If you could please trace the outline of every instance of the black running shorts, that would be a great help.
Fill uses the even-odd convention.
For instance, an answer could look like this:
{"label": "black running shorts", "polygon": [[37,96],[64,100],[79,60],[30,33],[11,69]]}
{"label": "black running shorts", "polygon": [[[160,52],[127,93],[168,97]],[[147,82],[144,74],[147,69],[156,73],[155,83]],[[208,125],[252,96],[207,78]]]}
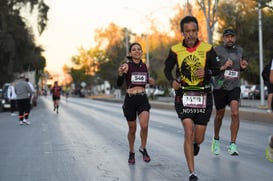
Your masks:
{"label": "black running shorts", "polygon": [[183,99],[183,94],[184,96],[183,92],[180,97],[180,95],[176,95],[175,100],[175,109],[177,113],[179,118],[183,121],[184,119],[188,118],[192,119],[195,124],[202,125],[207,125],[208,121],[209,122],[212,111],[213,103],[212,94],[211,92],[207,94],[206,104],[204,108],[195,108],[184,106],[182,101]]}
{"label": "black running shorts", "polygon": [[137,115],[144,111],[150,111],[151,107],[149,103],[147,95],[143,93],[144,94],[132,95],[126,94],[123,106],[122,107],[124,115],[125,116],[127,121],[136,121]]}
{"label": "black running shorts", "polygon": [[273,93],[273,84],[272,84],[268,82],[267,84],[268,90],[268,94]]}
{"label": "black running shorts", "polygon": [[53,95],[52,97],[53,101],[60,100],[60,96],[55,96]]}
{"label": "black running shorts", "polygon": [[213,90],[213,94],[215,106],[217,110],[225,108],[228,104],[229,105],[232,100],[240,101],[240,94],[241,92],[240,87],[238,87],[231,90],[222,90],[224,89],[217,90]]}

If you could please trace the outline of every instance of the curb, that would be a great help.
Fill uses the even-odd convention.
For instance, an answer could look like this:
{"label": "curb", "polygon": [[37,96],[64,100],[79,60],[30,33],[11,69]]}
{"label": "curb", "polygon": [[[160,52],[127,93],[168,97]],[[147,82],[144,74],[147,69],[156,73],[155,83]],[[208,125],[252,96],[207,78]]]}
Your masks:
{"label": "curb", "polygon": [[[247,107],[239,107],[239,113],[240,119],[243,119],[249,121],[254,121],[258,122],[269,123],[273,124],[273,115],[271,112],[271,114],[264,112],[259,112],[253,111],[253,107],[252,109]],[[174,105],[170,104],[172,103],[166,103],[168,104],[161,102],[150,102],[152,108],[157,108],[161,109],[174,110]],[[226,109],[225,114],[226,119],[228,116],[229,118],[231,113],[230,111],[227,107]],[[212,114],[215,114],[215,110],[214,108]],[[257,109],[259,109],[258,107]]]}
{"label": "curb", "polygon": [[[242,119],[248,121],[252,121],[262,123],[268,123],[273,124],[273,113],[269,113],[263,112],[261,111],[266,111],[265,109],[249,107],[245,106],[241,106],[240,108],[239,106],[239,113],[240,119]],[[169,102],[169,103],[157,101],[150,101],[151,107],[154,108],[160,109],[173,110],[175,114],[174,104]],[[108,98],[104,98],[98,97],[100,98],[93,98],[91,99],[98,100],[111,102],[122,103],[123,101],[124,100]],[[229,118],[230,116],[230,111],[227,107],[225,113],[225,118]],[[215,110],[214,108],[212,114],[215,114]]]}

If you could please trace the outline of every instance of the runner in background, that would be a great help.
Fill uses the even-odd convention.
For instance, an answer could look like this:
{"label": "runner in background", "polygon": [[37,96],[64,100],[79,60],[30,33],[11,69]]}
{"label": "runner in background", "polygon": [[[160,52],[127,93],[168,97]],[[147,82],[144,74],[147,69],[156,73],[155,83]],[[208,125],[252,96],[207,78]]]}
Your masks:
{"label": "runner in background", "polygon": [[53,101],[54,111],[56,111],[57,115],[59,112],[59,105],[60,97],[62,89],[58,84],[58,81],[55,81],[53,86],[51,90],[52,96]]}
{"label": "runner in background", "polygon": [[[273,162],[273,134],[269,136],[268,141],[268,145],[266,149],[266,158],[271,162]],[[273,63],[271,63],[270,75],[269,80],[272,85],[273,83]]]}
{"label": "runner in background", "polygon": [[32,106],[36,106],[36,104],[37,98],[35,94],[36,92],[34,86],[32,84],[29,80],[29,78],[25,78],[25,80],[29,85],[32,91],[32,93],[30,97],[29,96],[30,104],[30,108],[31,110]]}
{"label": "runner in background", "polygon": [[29,118],[30,108],[30,104],[29,97],[31,96],[32,92],[31,88],[27,82],[25,80],[25,75],[23,74],[21,74],[18,81],[16,81],[15,86],[15,92],[17,96],[17,102],[19,110],[19,124],[22,125],[23,123],[27,125],[31,124],[30,123],[28,119]]}
{"label": "runner in background", "polygon": [[240,90],[241,80],[241,73],[247,68],[248,64],[248,59],[244,58],[243,53],[243,48],[236,44],[236,32],[232,29],[225,29],[222,35],[223,44],[214,48],[216,52],[219,57],[221,64],[221,71],[219,75],[215,76],[215,82],[213,90],[213,94],[216,111],[214,122],[214,135],[211,146],[211,150],[213,154],[218,155],[220,154],[220,131],[225,113],[226,107],[229,106],[231,111],[230,134],[230,143],[228,149],[229,155],[239,155],[236,142],[239,129],[240,122],[239,115],[239,108],[241,89]]}
{"label": "runner in background", "polygon": [[63,91],[65,95],[66,101],[66,103],[69,97],[70,91],[70,87],[68,86],[66,86]]}

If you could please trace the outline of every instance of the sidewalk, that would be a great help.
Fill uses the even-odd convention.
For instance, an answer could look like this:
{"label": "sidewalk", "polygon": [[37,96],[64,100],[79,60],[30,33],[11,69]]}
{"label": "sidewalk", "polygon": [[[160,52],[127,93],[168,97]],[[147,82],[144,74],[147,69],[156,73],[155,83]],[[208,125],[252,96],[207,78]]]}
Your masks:
{"label": "sidewalk", "polygon": [[[242,99],[241,102],[239,109],[240,115],[240,119],[251,121],[264,122],[273,124],[273,113],[267,113],[267,109],[265,105],[261,105],[261,101],[260,100],[256,100]],[[172,97],[158,97],[157,100],[154,100],[150,101],[150,102],[154,108],[163,108],[172,110],[173,109],[174,111],[174,102],[173,104],[174,98]],[[225,117],[230,117],[230,108],[226,106],[226,110]],[[213,114],[215,114],[215,108],[213,111]],[[265,99],[265,104],[267,103]]]}
{"label": "sidewalk", "polygon": [[[259,100],[253,100],[243,99],[242,98],[241,103],[239,110],[240,114],[240,119],[250,121],[255,121],[259,122],[272,123],[273,125],[273,113],[267,113],[267,110],[265,105],[261,105],[261,101]],[[154,100],[150,100],[151,107],[154,108],[173,110],[174,110],[174,97],[158,97]],[[112,96],[95,96],[89,98],[95,99],[109,101],[122,103],[124,98],[120,99],[116,99]],[[226,107],[226,110],[225,117],[230,117],[230,111],[229,107]],[[215,114],[215,108],[212,113]],[[266,105],[266,101],[265,99],[265,103]]]}

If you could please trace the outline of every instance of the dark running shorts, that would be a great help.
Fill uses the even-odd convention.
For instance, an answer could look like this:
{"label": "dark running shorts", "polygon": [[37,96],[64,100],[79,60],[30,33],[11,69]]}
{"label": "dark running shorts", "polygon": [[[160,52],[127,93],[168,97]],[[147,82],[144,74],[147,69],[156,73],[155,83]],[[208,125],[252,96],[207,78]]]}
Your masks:
{"label": "dark running shorts", "polygon": [[127,121],[135,121],[137,117],[141,112],[146,111],[150,112],[151,107],[148,100],[147,95],[143,93],[144,94],[132,95],[126,94],[123,106],[122,107],[124,115]]}
{"label": "dark running shorts", "polygon": [[60,96],[52,96],[53,101],[60,100]]}
{"label": "dark running shorts", "polygon": [[267,83],[268,90],[268,94],[273,93],[273,84],[269,83]]}
{"label": "dark running shorts", "polygon": [[225,108],[228,104],[229,105],[232,100],[237,100],[239,103],[240,99],[240,94],[241,92],[240,87],[238,87],[231,90],[222,90],[224,89],[217,90],[213,90],[213,94],[215,106],[217,110]]}
{"label": "dark running shorts", "polygon": [[178,95],[175,96],[175,109],[177,113],[179,118],[183,121],[184,119],[189,118],[193,120],[194,124],[203,125],[207,125],[207,124],[209,121],[211,116],[213,104],[212,93],[210,92],[211,93],[207,93],[207,99],[206,104],[204,108],[196,108],[188,107],[184,106],[182,101],[183,97],[183,93],[182,92],[182,96]]}

